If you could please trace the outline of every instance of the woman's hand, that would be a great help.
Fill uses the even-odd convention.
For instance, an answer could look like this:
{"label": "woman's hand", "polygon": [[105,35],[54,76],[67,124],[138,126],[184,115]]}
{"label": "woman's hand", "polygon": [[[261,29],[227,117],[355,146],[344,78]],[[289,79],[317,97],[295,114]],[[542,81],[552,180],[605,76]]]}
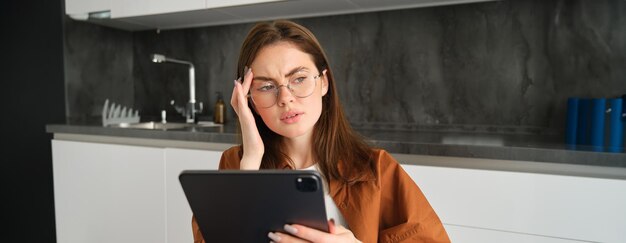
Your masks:
{"label": "woman's hand", "polygon": [[361,243],[360,242],[351,231],[340,225],[336,225],[332,219],[329,222],[329,227],[330,233],[328,233],[304,226],[295,224],[291,225],[285,225],[284,228],[290,234],[286,234],[278,232],[270,232],[268,235],[272,242],[280,243],[301,242],[312,242],[316,243],[320,242],[324,243],[329,242]]}
{"label": "woman's hand", "polygon": [[248,104],[248,99],[247,95],[249,91],[252,82],[253,76],[252,70],[246,67],[242,83],[240,78],[234,81],[235,85],[233,91],[231,101],[231,105],[238,116],[242,133],[244,153],[240,165],[240,169],[245,170],[259,170],[264,150],[264,145],[259,133],[251,110]]}

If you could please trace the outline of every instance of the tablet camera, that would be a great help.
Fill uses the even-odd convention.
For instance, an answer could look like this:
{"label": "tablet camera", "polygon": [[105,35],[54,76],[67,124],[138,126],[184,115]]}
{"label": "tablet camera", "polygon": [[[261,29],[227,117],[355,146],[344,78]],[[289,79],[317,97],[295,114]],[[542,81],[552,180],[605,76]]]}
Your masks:
{"label": "tablet camera", "polygon": [[296,187],[298,191],[303,192],[313,192],[318,190],[318,182],[316,178],[314,177],[298,177],[296,180]]}

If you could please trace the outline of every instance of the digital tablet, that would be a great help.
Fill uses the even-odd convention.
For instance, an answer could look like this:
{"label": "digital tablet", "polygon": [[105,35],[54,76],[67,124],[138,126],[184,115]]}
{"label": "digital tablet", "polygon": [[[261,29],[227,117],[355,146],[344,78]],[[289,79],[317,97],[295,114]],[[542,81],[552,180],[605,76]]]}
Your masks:
{"label": "digital tablet", "polygon": [[285,232],[283,228],[284,224],[299,224],[327,232],[329,232],[325,208],[324,191],[320,175],[317,171],[282,170],[236,171],[196,170],[192,171],[184,171],[178,176],[188,202],[206,242],[269,242],[268,232]]}

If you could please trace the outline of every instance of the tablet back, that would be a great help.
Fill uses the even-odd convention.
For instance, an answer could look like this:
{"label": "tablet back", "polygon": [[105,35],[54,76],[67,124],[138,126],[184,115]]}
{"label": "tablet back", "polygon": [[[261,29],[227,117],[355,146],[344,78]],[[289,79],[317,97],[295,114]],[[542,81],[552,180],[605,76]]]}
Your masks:
{"label": "tablet back", "polygon": [[328,227],[325,209],[323,185],[318,172],[314,171],[282,170],[238,171],[217,171],[204,170],[200,171],[183,171],[179,177],[182,187],[204,237],[207,242],[269,242],[268,232],[285,232],[283,228],[284,224],[297,223],[328,232]]}

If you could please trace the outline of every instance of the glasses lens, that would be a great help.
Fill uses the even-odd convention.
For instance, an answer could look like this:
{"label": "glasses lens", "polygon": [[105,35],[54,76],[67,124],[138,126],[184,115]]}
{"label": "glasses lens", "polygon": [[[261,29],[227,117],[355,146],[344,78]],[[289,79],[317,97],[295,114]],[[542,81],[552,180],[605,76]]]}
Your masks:
{"label": "glasses lens", "polygon": [[277,87],[274,82],[264,81],[253,81],[251,85],[250,92],[251,97],[255,105],[262,108],[266,108],[271,106],[275,104],[276,100],[276,95]]}
{"label": "glasses lens", "polygon": [[289,87],[292,94],[297,97],[304,98],[309,96],[314,92],[315,86],[315,77],[314,77],[310,75],[303,75],[299,76],[297,75],[291,79],[290,80]]}
{"label": "glasses lens", "polygon": [[[263,108],[267,108],[272,106],[277,103],[279,89],[282,87],[270,81],[253,81],[250,91],[250,96],[256,106]],[[313,94],[316,86],[316,80],[319,76],[306,75],[302,74],[295,74],[290,80],[288,86],[287,86],[292,95],[299,98],[305,98]]]}

